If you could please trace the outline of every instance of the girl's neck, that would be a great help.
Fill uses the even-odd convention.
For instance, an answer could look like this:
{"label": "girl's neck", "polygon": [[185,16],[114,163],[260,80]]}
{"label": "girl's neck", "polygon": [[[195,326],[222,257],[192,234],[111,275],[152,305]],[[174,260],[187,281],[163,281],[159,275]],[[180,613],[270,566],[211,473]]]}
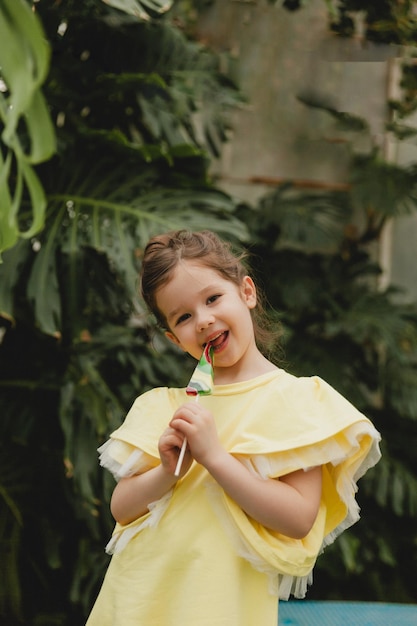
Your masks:
{"label": "girl's neck", "polygon": [[247,362],[240,368],[235,367],[227,368],[218,367],[217,369],[214,363],[214,385],[220,385],[229,384],[247,381],[277,369],[277,367],[258,351],[256,357],[248,363]]}

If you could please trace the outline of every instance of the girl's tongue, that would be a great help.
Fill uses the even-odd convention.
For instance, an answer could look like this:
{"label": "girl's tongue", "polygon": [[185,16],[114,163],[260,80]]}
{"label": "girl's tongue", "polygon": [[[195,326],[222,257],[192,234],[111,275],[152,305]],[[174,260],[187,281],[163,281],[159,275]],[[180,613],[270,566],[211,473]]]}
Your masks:
{"label": "girl's tongue", "polygon": [[215,349],[220,347],[225,341],[227,337],[228,332],[224,332],[212,341],[210,341],[210,345]]}

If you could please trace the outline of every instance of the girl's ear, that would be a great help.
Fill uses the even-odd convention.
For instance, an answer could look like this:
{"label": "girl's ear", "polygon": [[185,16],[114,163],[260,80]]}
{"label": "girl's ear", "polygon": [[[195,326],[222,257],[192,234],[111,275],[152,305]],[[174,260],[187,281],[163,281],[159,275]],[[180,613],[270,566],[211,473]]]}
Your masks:
{"label": "girl's ear", "polygon": [[254,283],[251,277],[247,275],[243,279],[241,289],[242,296],[248,307],[248,308],[252,309],[256,307],[257,299],[256,292],[256,288]]}
{"label": "girl's ear", "polygon": [[166,331],[165,334],[166,338],[170,341],[175,345],[183,349],[179,340],[172,332],[168,331]]}

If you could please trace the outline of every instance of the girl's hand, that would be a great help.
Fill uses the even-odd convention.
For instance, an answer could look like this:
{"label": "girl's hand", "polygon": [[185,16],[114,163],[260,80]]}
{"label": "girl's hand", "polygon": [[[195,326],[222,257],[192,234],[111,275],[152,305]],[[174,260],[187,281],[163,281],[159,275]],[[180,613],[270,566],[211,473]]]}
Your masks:
{"label": "girl's hand", "polygon": [[[185,436],[179,431],[171,427],[168,427],[161,436],[159,440],[158,447],[162,466],[167,473],[174,475],[181,447]],[[181,467],[179,478],[185,475],[191,465],[193,459],[189,447],[187,447]]]}
{"label": "girl's hand", "polygon": [[205,467],[208,461],[218,453],[224,453],[224,450],[220,444],[213,416],[211,412],[196,402],[188,402],[180,407],[174,414],[170,423],[170,427],[187,438],[188,444],[192,457],[199,463]]}

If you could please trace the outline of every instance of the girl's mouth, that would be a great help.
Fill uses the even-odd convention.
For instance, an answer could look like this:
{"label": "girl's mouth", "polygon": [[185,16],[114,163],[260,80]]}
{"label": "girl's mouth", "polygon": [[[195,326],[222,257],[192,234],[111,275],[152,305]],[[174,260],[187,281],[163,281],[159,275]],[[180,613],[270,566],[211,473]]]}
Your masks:
{"label": "girl's mouth", "polygon": [[221,350],[221,349],[226,342],[228,337],[228,331],[224,331],[212,339],[209,342],[215,352]]}

